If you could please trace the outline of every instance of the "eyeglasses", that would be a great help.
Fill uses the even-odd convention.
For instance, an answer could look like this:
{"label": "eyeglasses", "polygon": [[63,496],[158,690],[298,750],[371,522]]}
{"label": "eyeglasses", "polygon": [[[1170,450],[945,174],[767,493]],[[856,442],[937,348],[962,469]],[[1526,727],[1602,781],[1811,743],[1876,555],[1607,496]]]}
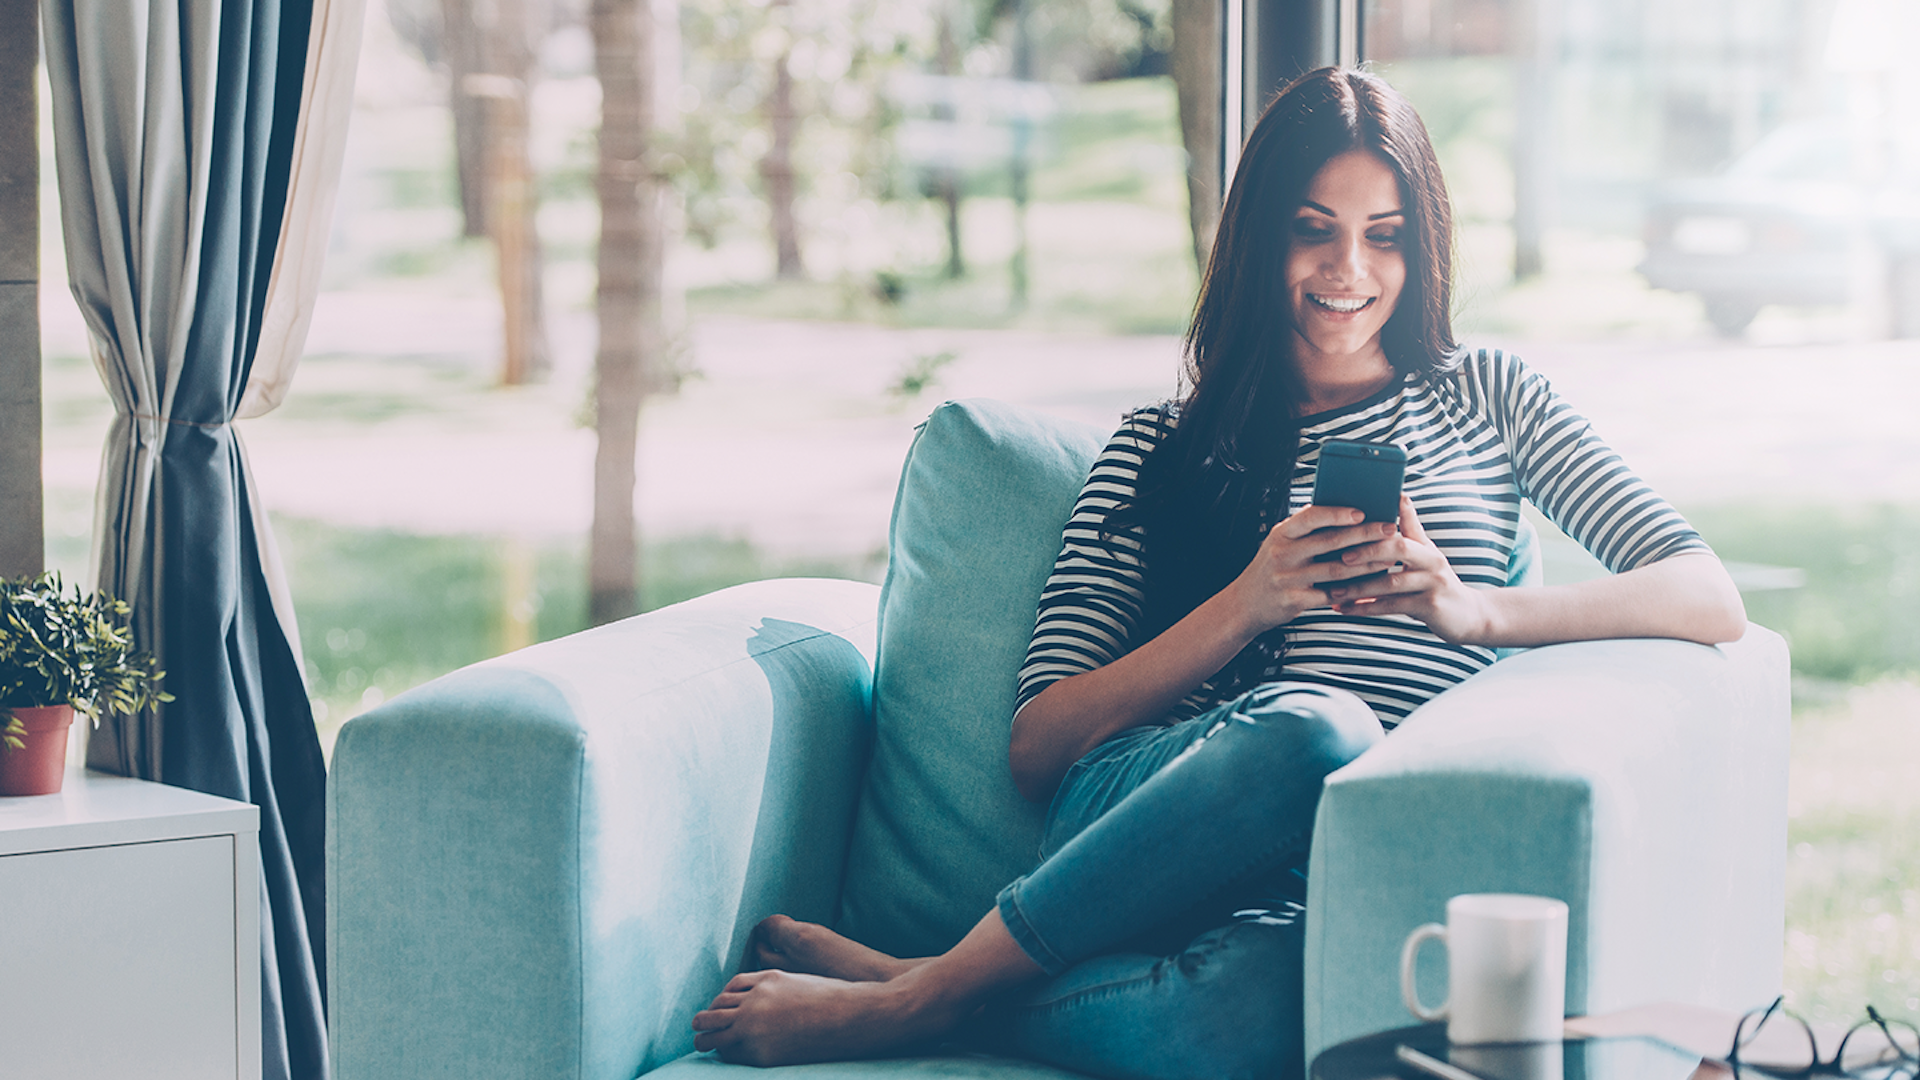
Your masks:
{"label": "eyeglasses", "polygon": [[[1801,1077],[1817,1075],[1870,1078],[1874,1080],[1920,1080],[1920,1030],[1910,1023],[1885,1018],[1871,1005],[1867,1005],[1867,1018],[1848,1029],[1828,1056],[1822,1056],[1814,1030],[1801,1018],[1783,1009],[1784,995],[1763,1009],[1752,1010],[1741,1017],[1725,1062],[1738,1077],[1744,1068],[1775,1077]],[[1764,1047],[1755,1045],[1762,1032],[1776,1017],[1784,1019],[1774,1025],[1773,1034]],[[1780,1025],[1788,1020],[1793,1025],[1782,1033]]]}

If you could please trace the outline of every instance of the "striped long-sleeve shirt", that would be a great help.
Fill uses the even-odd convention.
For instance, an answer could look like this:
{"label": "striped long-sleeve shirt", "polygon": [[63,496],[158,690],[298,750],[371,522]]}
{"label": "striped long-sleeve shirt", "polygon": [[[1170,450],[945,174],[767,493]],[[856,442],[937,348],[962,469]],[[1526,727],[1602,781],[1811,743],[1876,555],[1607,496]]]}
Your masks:
{"label": "striped long-sleeve shirt", "polygon": [[[1405,488],[1430,539],[1445,553],[1459,579],[1470,585],[1503,586],[1515,545],[1523,497],[1616,573],[1708,546],[1676,511],[1648,487],[1539,374],[1504,352],[1487,350],[1465,355],[1446,373],[1412,375],[1360,403],[1303,419],[1291,484],[1290,514],[1308,505],[1323,444],[1331,438],[1393,443],[1407,451]],[[1175,414],[1163,404],[1132,412],[1094,464],[1065,529],[1062,550],[1041,596],[1035,629],[1019,679],[1016,710],[1061,678],[1108,664],[1137,646],[1149,546],[1140,526],[1115,528],[1108,515],[1134,497],[1142,461],[1172,430]],[[1493,649],[1445,642],[1409,615],[1342,616],[1323,606],[1286,623],[1280,667],[1267,676],[1339,686],[1358,694],[1389,728],[1426,700],[1491,664]],[[1165,722],[1195,716],[1232,696],[1212,678],[1191,693]]]}

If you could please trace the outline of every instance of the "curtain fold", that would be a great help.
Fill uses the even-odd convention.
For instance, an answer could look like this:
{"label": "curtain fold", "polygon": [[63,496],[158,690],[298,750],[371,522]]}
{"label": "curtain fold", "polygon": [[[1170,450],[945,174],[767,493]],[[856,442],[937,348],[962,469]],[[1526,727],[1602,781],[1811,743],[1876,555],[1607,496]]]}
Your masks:
{"label": "curtain fold", "polygon": [[[323,269],[347,137],[364,20],[365,0],[313,0],[300,115],[292,146],[284,212],[261,319],[260,337],[236,419],[264,416],[279,406],[289,391],[311,321]],[[243,469],[273,608],[296,652],[300,636],[277,547],[249,469]]]}
{"label": "curtain fold", "polygon": [[345,133],[364,0],[188,0],[152,4],[120,0],[42,0],[45,47],[54,115],[56,160],[71,287],[90,329],[94,358],[116,412],[104,450],[94,536],[95,583],[134,604],[139,643],[157,653],[176,701],[146,715],[107,720],[89,744],[89,765],[255,803],[260,807],[262,1075],[270,1080],[323,1080],[328,1071],[324,1002],[324,770],[304,685],[291,608],[233,419],[270,410],[284,394],[298,359],[317,283]]}

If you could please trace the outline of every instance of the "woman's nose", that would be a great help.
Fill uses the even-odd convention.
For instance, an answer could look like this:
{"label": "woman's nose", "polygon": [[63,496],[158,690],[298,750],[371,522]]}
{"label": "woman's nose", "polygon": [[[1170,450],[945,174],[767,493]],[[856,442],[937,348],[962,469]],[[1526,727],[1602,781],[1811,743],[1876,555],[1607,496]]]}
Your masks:
{"label": "woman's nose", "polygon": [[1325,271],[1332,280],[1343,284],[1358,282],[1367,276],[1363,243],[1360,237],[1344,238],[1331,246]]}

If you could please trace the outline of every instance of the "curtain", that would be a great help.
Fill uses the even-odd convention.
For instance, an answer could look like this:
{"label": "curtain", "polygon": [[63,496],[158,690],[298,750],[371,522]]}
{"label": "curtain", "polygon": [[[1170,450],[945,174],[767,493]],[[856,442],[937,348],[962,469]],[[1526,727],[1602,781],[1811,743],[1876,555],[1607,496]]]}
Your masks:
{"label": "curtain", "polygon": [[161,660],[174,701],[146,715],[106,720],[89,745],[89,765],[255,803],[260,808],[262,1076],[270,1080],[322,1080],[327,1074],[324,953],[324,769],[305,690],[290,606],[234,419],[271,410],[284,393],[298,359],[318,277],[341,155],[364,0],[42,0],[45,53],[54,111],[56,160],[71,289],[88,324],[95,363],[115,407],[98,485],[94,541],[95,583],[134,604],[136,635]]}

